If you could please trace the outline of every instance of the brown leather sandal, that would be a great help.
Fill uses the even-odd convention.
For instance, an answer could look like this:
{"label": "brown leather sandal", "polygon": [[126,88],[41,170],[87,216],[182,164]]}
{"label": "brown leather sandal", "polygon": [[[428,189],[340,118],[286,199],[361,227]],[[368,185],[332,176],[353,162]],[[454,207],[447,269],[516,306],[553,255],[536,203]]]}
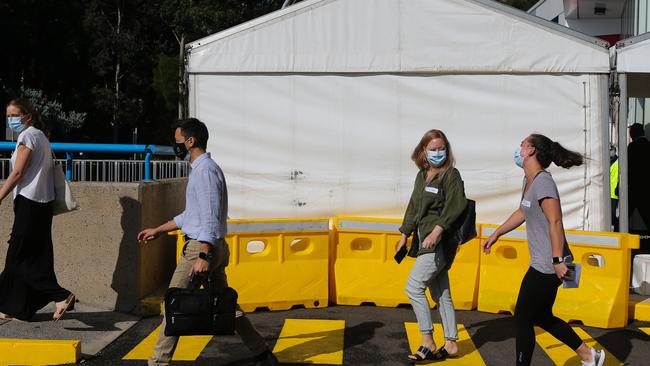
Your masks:
{"label": "brown leather sandal", "polygon": [[73,310],[76,299],[74,294],[70,293],[70,294],[64,302],[64,306],[61,308],[57,308],[53,316],[53,321],[56,322],[61,319],[61,318],[65,313],[65,312],[69,310]]}

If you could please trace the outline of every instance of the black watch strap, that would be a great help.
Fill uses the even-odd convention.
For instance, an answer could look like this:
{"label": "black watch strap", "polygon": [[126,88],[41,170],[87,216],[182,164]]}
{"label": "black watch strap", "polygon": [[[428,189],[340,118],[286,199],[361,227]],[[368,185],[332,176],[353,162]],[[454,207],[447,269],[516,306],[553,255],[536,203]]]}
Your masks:
{"label": "black watch strap", "polygon": [[209,262],[211,258],[212,257],[210,253],[203,252],[199,252],[199,258]]}
{"label": "black watch strap", "polygon": [[561,257],[553,257],[552,260],[553,265],[564,263],[564,259]]}

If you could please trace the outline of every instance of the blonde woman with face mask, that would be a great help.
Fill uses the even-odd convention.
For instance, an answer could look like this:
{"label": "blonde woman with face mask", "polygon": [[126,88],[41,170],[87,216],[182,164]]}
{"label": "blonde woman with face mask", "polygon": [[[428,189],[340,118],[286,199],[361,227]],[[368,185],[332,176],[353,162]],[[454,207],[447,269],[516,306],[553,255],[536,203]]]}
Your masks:
{"label": "blonde woman with face mask", "polygon": [[[417,258],[406,285],[406,291],[414,310],[422,337],[422,342],[417,352],[408,356],[408,361],[415,363],[427,363],[433,360],[443,360],[449,357],[456,357],[458,352],[457,340],[458,336],[454,307],[451,298],[448,274],[459,243],[453,243],[448,233],[451,226],[464,210],[467,204],[463,183],[459,172],[454,166],[455,161],[450,143],[442,131],[434,129],[425,133],[413,152],[411,158],[419,169],[415,180],[414,187],[400,230],[402,237],[396,247],[396,251],[403,250],[408,238],[413,234],[413,243],[408,254]],[[427,286],[430,290],[431,296],[438,303],[446,343],[438,350],[433,339],[433,331],[430,307],[425,293]]]}

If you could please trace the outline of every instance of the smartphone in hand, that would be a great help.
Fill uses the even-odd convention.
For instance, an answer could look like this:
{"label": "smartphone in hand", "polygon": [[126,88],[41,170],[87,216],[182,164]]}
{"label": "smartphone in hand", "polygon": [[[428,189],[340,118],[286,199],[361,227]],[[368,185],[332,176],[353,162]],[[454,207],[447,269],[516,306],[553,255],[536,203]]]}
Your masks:
{"label": "smartphone in hand", "polygon": [[564,288],[578,288],[579,284],[581,268],[581,264],[569,263],[566,264],[568,271],[562,279]]}
{"label": "smartphone in hand", "polygon": [[404,245],[398,250],[394,256],[395,261],[399,264],[406,256],[408,252],[406,245]]}

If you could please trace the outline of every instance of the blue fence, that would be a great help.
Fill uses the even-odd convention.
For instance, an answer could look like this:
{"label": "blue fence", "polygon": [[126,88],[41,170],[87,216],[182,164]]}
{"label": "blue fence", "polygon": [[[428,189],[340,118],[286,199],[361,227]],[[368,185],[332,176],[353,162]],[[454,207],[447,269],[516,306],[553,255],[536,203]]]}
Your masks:
{"label": "blue fence", "polygon": [[[84,143],[51,143],[52,150],[55,152],[66,152],[66,178],[72,181],[72,170],[74,153],[103,153],[126,154],[145,154],[144,173],[144,177],[143,181],[147,182],[152,180],[151,167],[151,160],[152,156],[157,155],[174,156],[173,148],[169,146],[153,145],[123,144],[106,144]],[[11,151],[15,150],[16,142],[0,142],[0,151]]]}

